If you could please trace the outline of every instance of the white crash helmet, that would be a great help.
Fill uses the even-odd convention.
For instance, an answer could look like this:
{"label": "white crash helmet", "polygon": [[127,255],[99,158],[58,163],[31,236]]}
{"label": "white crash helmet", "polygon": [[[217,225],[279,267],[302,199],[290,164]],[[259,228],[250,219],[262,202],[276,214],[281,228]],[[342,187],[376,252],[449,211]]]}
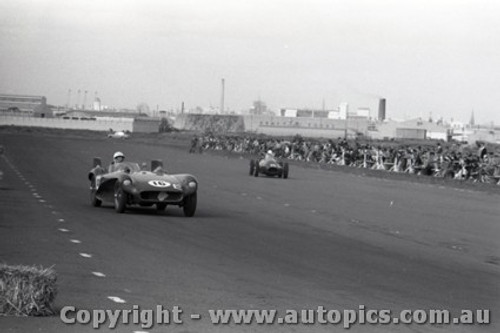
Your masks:
{"label": "white crash helmet", "polygon": [[125,157],[123,153],[118,151],[119,152],[115,152],[113,156],[113,159],[115,159],[119,157],[125,158]]}
{"label": "white crash helmet", "polygon": [[273,155],[273,154],[272,150],[268,150],[267,153],[267,154],[272,155]]}

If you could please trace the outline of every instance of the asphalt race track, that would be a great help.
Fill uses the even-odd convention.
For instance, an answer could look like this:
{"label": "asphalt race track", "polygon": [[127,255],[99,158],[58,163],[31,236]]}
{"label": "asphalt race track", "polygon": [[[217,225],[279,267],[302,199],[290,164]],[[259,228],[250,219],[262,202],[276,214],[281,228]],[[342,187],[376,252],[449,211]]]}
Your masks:
{"label": "asphalt race track", "polygon": [[[70,305],[80,309],[131,309],[134,304],[146,309],[181,307],[184,324],[157,325],[151,328],[122,324],[112,331],[105,324],[99,331],[130,332],[347,332],[341,324],[251,325],[212,325],[208,315],[209,309],[296,309],[361,309],[388,309],[395,313],[404,309],[446,309],[457,315],[461,309],[491,309],[491,325],[438,325],[420,324],[386,325],[354,324],[349,332],[498,332],[500,309],[500,195],[488,192],[372,177],[292,166],[289,180],[248,176],[248,160],[207,154],[187,154],[188,147],[149,144],[133,140],[111,140],[104,137],[42,135],[25,133],[0,132],[0,142],[7,150],[0,163],[4,176],[0,183],[0,263],[53,266],[58,275],[57,309]],[[194,218],[185,218],[178,207],[170,207],[158,214],[154,208],[135,208],[118,215],[111,205],[95,209],[89,203],[87,174],[96,155],[108,163],[116,150],[123,151],[129,161],[142,162],[161,158],[170,173],[193,173],[199,180],[198,209]],[[43,318],[0,317],[0,332],[95,332],[91,325],[67,325],[56,316]],[[199,313],[202,319],[190,319],[192,313]]]}

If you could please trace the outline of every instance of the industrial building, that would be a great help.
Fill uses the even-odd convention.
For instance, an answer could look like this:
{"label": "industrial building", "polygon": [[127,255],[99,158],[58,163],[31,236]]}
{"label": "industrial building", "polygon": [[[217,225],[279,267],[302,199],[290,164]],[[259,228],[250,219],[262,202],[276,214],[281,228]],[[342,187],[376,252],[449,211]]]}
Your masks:
{"label": "industrial building", "polygon": [[46,97],[42,96],[24,95],[20,95],[0,94],[0,112],[3,114],[14,114],[18,116],[31,116],[44,118],[45,117],[52,117],[53,115],[52,111],[46,102]]}

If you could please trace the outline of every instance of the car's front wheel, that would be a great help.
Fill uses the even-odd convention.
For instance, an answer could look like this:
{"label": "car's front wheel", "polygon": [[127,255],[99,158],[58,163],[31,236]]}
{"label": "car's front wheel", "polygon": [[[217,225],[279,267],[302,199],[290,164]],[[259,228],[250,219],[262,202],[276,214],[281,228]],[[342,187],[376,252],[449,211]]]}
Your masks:
{"label": "car's front wheel", "polygon": [[157,211],[164,211],[166,209],[167,205],[166,203],[157,203],[156,206]]}
{"label": "car's front wheel", "polygon": [[196,192],[192,194],[186,197],[185,196],[183,207],[184,214],[186,217],[190,217],[194,216],[196,210],[197,202],[197,194]]}
{"label": "car's front wheel", "polygon": [[253,175],[255,167],[255,162],[252,158],[252,160],[250,160],[250,173],[249,171],[250,176]]}
{"label": "car's front wheel", "polygon": [[115,211],[118,213],[122,213],[125,211],[127,200],[127,195],[119,184],[115,185],[114,202]]}
{"label": "car's front wheel", "polygon": [[90,202],[92,206],[96,207],[100,207],[102,203],[103,202],[96,197],[96,192],[95,183],[96,185],[95,177],[92,177],[91,183],[90,198]]}
{"label": "car's front wheel", "polygon": [[102,203],[102,201],[97,198],[96,195],[96,190],[90,190],[90,202],[93,207],[100,207]]}
{"label": "car's front wheel", "polygon": [[288,163],[286,163],[284,164],[283,173],[283,178],[286,179],[288,178],[289,172],[289,167]]}

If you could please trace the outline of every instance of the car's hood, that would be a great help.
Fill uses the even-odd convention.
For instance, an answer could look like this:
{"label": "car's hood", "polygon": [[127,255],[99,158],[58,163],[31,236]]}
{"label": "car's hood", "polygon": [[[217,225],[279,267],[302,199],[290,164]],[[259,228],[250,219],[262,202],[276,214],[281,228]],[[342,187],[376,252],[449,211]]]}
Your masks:
{"label": "car's hood", "polygon": [[276,167],[280,167],[279,162],[277,160],[273,159],[268,159],[270,160],[262,160],[264,161],[264,165],[268,167],[272,166],[270,165],[275,165]]}
{"label": "car's hood", "polygon": [[187,174],[168,174],[163,172],[137,171],[139,172],[134,172],[129,175],[133,182],[137,184],[148,184],[154,187],[178,187],[174,185],[185,186],[189,181],[193,181],[198,182],[194,176]]}
{"label": "car's hood", "polygon": [[132,180],[135,180],[141,182],[146,182],[156,180],[160,180],[172,183],[176,183],[181,182],[174,176],[176,175],[171,175],[164,173],[158,173],[147,171],[137,171],[139,172],[134,172],[130,174],[129,175]]}

